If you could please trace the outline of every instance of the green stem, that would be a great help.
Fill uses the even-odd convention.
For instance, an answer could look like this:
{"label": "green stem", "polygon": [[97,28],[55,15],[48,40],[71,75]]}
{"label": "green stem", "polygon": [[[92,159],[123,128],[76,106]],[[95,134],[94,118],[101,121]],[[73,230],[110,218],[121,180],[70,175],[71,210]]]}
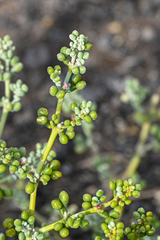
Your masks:
{"label": "green stem", "polygon": [[44,166],[45,162],[50,151],[52,147],[58,133],[58,131],[57,127],[54,127],[52,130],[50,137],[48,141],[45,149],[40,162],[39,163],[37,168],[36,173],[40,175]]}
{"label": "green stem", "polygon": [[[0,124],[0,139],[1,137],[4,129],[4,125],[5,126],[9,111],[4,107],[6,106],[3,106],[2,114]],[[9,99],[7,100],[10,100],[10,80],[5,80],[5,97]]]}
{"label": "green stem", "polygon": [[9,99],[7,100],[10,100],[10,80],[5,80],[5,97]]}
{"label": "green stem", "polygon": [[34,215],[35,213],[36,199],[37,190],[38,186],[38,182],[35,187],[35,190],[34,191],[30,196],[29,211],[31,215]]}
{"label": "green stem", "polygon": [[0,124],[0,138],[1,138],[4,128],[4,127],[6,123],[7,118],[9,111],[7,110],[3,107],[1,119]]}
{"label": "green stem", "polygon": [[133,176],[137,170],[139,165],[140,165],[141,159],[144,155],[145,154],[144,150],[145,150],[144,146],[147,140],[149,133],[151,125],[151,123],[149,122],[145,122],[142,126],[139,137],[138,143],[136,147],[136,151],[134,155],[131,159],[131,160],[122,176],[122,179],[127,179]]}
{"label": "green stem", "polygon": [[62,107],[63,100],[64,98],[60,99],[59,99],[57,104],[56,113],[57,117],[60,118],[61,111]]}
{"label": "green stem", "polygon": [[[74,219],[75,218],[81,213],[85,215],[88,215],[94,213],[98,213],[100,210],[96,207],[92,207],[94,208],[90,208],[90,209],[79,212],[71,216],[70,217]],[[39,229],[39,232],[42,233],[50,231],[54,229],[55,224],[60,223],[62,222],[64,218],[62,218],[62,219],[51,224],[46,226]],[[112,200],[108,202],[101,205],[101,208],[105,208],[109,206],[110,206],[110,205],[113,200],[112,198]]]}
{"label": "green stem", "polygon": [[68,83],[72,74],[72,69],[69,67],[68,66],[68,71],[65,78],[64,83]]}
{"label": "green stem", "polygon": [[[38,165],[36,172],[36,175],[37,173],[40,177],[40,175],[43,169],[45,162],[50,151],[52,147],[58,133],[58,131],[56,127],[55,126],[52,130],[50,137],[47,143],[47,145],[42,156],[41,160]],[[38,185],[38,181],[35,186],[35,190],[34,191],[30,196],[29,210],[31,215],[34,215],[35,211],[36,201],[36,197]]]}

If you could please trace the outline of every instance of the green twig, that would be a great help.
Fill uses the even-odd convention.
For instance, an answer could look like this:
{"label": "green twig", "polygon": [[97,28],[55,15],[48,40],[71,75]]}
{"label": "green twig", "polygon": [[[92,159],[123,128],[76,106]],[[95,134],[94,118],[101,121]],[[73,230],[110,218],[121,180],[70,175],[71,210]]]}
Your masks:
{"label": "green twig", "polygon": [[[88,215],[94,213],[98,213],[100,211],[97,207],[94,207],[90,208],[90,209],[79,212],[71,216],[70,217],[74,219],[75,218],[80,214]],[[54,229],[55,224],[60,223],[62,222],[64,218],[62,218],[62,219],[51,224],[46,226],[39,229],[39,232],[42,233],[50,231]],[[109,206],[110,206],[110,205],[113,200],[112,198],[112,200],[108,202],[101,205],[101,208],[105,208]]]}
{"label": "green twig", "polygon": [[127,179],[133,176],[137,170],[139,165],[140,165],[141,159],[144,156],[145,152],[144,153],[145,148],[144,146],[147,140],[151,125],[151,123],[147,122],[145,122],[142,126],[139,137],[138,143],[136,147],[136,151],[134,155],[131,159],[130,163],[129,163],[127,168],[123,174],[122,177],[122,179]]}

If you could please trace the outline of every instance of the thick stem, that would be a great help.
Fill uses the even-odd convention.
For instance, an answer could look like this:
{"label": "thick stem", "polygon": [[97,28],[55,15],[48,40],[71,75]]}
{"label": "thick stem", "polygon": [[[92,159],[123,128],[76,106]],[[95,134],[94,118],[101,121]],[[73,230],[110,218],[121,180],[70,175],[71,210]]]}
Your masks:
{"label": "thick stem", "polygon": [[3,107],[1,119],[0,124],[0,139],[1,137],[3,132],[6,122],[9,111],[7,110]]}
{"label": "thick stem", "polygon": [[63,100],[64,98],[60,99],[59,99],[57,104],[56,113],[57,117],[60,118],[61,111],[62,107]]}
{"label": "thick stem", "polygon": [[57,127],[54,127],[52,130],[50,137],[47,143],[46,147],[42,156],[41,161],[40,161],[36,171],[36,173],[40,175],[44,166],[44,164],[51,149],[58,133],[58,131]]}
{"label": "thick stem", "polygon": [[123,174],[122,177],[122,179],[127,179],[133,176],[137,170],[140,164],[142,156],[143,157],[145,153],[145,151],[144,153],[145,148],[144,146],[147,140],[149,133],[151,125],[151,123],[147,122],[143,124],[140,133],[138,143],[136,147],[136,151],[134,155],[131,159],[130,163],[129,163],[127,168]]}
{"label": "thick stem", "polygon": [[35,213],[36,199],[37,190],[38,186],[38,182],[35,187],[35,190],[34,191],[30,196],[29,211],[31,215],[34,215]]}
{"label": "thick stem", "polygon": [[[101,211],[96,207],[92,207],[94,208],[90,208],[90,209],[79,212],[71,216],[70,217],[74,219],[75,218],[81,213],[85,214],[83,215],[88,215],[94,213],[98,213],[96,212]],[[62,218],[62,219],[58,221],[46,226],[39,229],[39,232],[42,233],[50,231],[54,229],[55,224],[60,223],[62,222],[64,218]],[[101,205],[101,208],[105,208],[109,206],[110,206],[110,205],[113,200],[112,198],[112,200],[108,202]]]}

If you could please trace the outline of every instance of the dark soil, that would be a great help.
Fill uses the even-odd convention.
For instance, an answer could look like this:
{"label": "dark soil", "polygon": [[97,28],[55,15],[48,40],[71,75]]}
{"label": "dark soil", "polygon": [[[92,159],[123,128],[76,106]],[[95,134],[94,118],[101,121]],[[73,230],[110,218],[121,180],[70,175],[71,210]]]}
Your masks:
{"label": "dark soil", "polygon": [[[52,84],[46,71],[47,66],[59,64],[56,56],[62,46],[68,46],[69,42],[68,35],[75,29],[88,36],[93,46],[90,52],[90,58],[86,63],[87,71],[84,76],[88,86],[81,92],[85,99],[95,102],[98,107],[98,118],[95,122],[95,127],[93,132],[94,146],[97,152],[106,156],[113,155],[112,169],[114,173],[118,175],[122,172],[134,153],[139,131],[139,127],[134,122],[131,117],[132,107],[120,102],[120,95],[123,91],[126,77],[130,76],[139,79],[142,84],[149,87],[151,93],[155,92],[160,93],[159,81],[160,73],[160,0],[154,0],[85,0],[44,0],[33,1],[29,0],[0,0],[0,38],[9,33],[16,47],[16,53],[25,67],[14,79],[20,78],[29,86],[29,90],[22,102],[23,106],[20,112],[9,115],[3,137],[9,146],[25,146],[28,152],[34,149],[37,142],[46,143],[50,133],[48,129],[36,123],[37,111],[39,107],[47,107],[51,113],[56,104],[56,98],[49,96],[48,91]],[[101,181],[93,163],[95,157],[89,148],[84,154],[77,156],[73,149],[73,141],[63,147],[57,140],[54,147],[57,152],[57,157],[62,163],[63,178],[55,182],[51,182],[47,187],[41,186],[38,192],[37,210],[46,216],[44,206],[57,196],[61,190],[66,190],[70,195],[70,203],[76,203],[80,209],[83,194],[87,192],[94,194],[98,188],[104,188],[109,199],[108,180]],[[123,219],[127,225],[132,219],[132,212],[142,205],[147,210],[151,210],[160,218],[159,188],[160,184],[159,174],[160,170],[159,154],[151,152],[143,158],[138,170],[142,179],[146,181],[146,187],[148,191],[140,200],[136,200],[131,206],[126,208]],[[7,201],[2,201],[2,208],[1,221],[9,215],[11,210],[13,216],[18,216],[19,212]],[[92,231],[84,232],[78,231],[72,231],[70,239],[91,239]],[[67,69],[62,66],[63,77]]]}

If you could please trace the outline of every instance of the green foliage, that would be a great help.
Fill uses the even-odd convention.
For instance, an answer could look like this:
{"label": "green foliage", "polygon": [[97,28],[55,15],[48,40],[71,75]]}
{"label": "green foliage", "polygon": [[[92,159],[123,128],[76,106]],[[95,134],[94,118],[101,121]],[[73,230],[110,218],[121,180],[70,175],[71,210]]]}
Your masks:
{"label": "green foliage", "polygon": [[[43,240],[49,240],[49,232],[53,230],[57,231],[61,237],[67,237],[69,234],[69,229],[86,228],[90,223],[86,217],[90,214],[96,214],[100,219],[101,229],[105,236],[112,240],[120,240],[124,238],[125,233],[129,239],[138,239],[144,236],[150,236],[154,234],[154,230],[152,224],[152,212],[145,213],[144,209],[140,208],[132,214],[137,222],[124,229],[124,224],[119,221],[124,205],[128,205],[132,202],[131,198],[137,198],[140,196],[141,184],[134,184],[132,179],[126,180],[118,179],[109,183],[109,187],[113,192],[113,197],[109,202],[102,189],[97,190],[94,197],[88,193],[83,195],[82,211],[77,213],[71,213],[68,206],[69,196],[66,191],[60,191],[58,199],[51,200],[51,207],[58,212],[61,217],[50,224],[44,224],[40,227],[35,227],[36,217],[35,209],[38,185],[41,181],[44,186],[52,179],[56,180],[63,175],[59,170],[61,163],[56,158],[56,153],[51,150],[57,135],[61,144],[65,144],[75,137],[75,126],[79,126],[84,122],[88,125],[97,118],[97,114],[92,107],[92,102],[83,100],[78,102],[75,100],[68,104],[72,113],[72,117],[61,122],[61,113],[63,102],[66,96],[77,90],[81,90],[86,86],[86,82],[81,80],[81,75],[86,72],[85,62],[89,57],[88,51],[92,46],[89,42],[88,38],[74,30],[69,36],[71,40],[68,47],[62,47],[57,57],[59,61],[64,63],[69,68],[64,81],[62,81],[61,72],[61,68],[58,64],[54,67],[48,67],[47,71],[53,84],[49,91],[51,95],[56,97],[57,103],[57,107],[55,111],[50,114],[47,108],[41,107],[37,112],[37,120],[38,124],[43,125],[52,131],[48,141],[43,146],[40,142],[36,144],[36,150],[29,153],[28,157],[26,157],[26,151],[24,147],[19,148],[11,147],[8,148],[5,141],[0,140],[0,174],[2,174],[1,181],[3,184],[0,190],[0,200],[3,196],[8,197],[12,195],[11,189],[6,187],[5,182],[13,183],[16,180],[28,180],[25,184],[25,192],[30,195],[29,208],[21,212],[21,219],[16,219],[8,218],[4,220],[3,225],[6,229],[6,236],[11,237],[18,235],[18,240]],[[8,83],[9,89],[14,92],[13,100],[10,102],[10,94],[0,101],[1,105],[7,111],[18,111],[21,107],[20,99],[29,88],[19,80],[14,84],[10,84],[10,77],[16,72],[22,70],[22,65],[17,57],[12,55],[14,48],[9,36],[0,39],[1,58],[6,64],[6,69],[0,61],[0,80]],[[133,106],[138,110],[146,95],[148,90],[142,89],[138,83],[130,82],[126,90],[130,97]],[[139,91],[143,94],[135,99],[133,95],[139,96]],[[1,234],[0,239],[5,240],[5,235]],[[96,236],[95,240],[101,240],[101,236]],[[151,133],[154,135],[157,130],[152,129]],[[88,135],[89,137],[91,132],[89,129]]]}

